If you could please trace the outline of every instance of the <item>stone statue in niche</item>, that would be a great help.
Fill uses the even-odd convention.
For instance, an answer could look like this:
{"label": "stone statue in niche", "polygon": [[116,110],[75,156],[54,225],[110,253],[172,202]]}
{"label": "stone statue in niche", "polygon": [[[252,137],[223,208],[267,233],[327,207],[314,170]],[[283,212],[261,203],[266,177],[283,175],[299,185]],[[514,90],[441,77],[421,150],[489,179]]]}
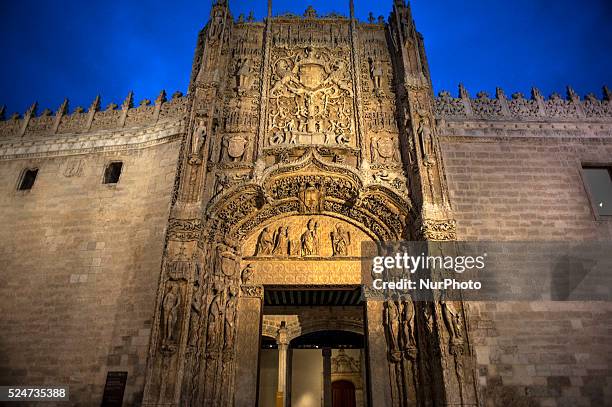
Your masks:
{"label": "stone statue in niche", "polygon": [[431,130],[429,126],[429,121],[426,116],[422,115],[419,120],[419,123],[417,129],[417,133],[421,149],[423,155],[423,159],[424,165],[429,166],[433,165],[432,155],[433,147],[433,140],[431,136]]}
{"label": "stone statue in niche", "polygon": [[264,255],[271,255],[274,248],[274,238],[273,234],[268,227],[264,227],[258,238],[255,251],[255,256]]}
{"label": "stone statue in niche", "polygon": [[189,325],[189,339],[188,344],[191,346],[195,346],[197,341],[197,332],[199,325],[201,314],[201,308],[200,287],[198,283],[194,288],[191,306]]}
{"label": "stone statue in niche", "polygon": [[441,304],[443,320],[448,331],[450,336],[451,342],[461,341],[463,336],[462,332],[461,321],[461,317],[459,312],[451,302],[446,301],[442,301]]}
{"label": "stone statue in niche", "polygon": [[194,128],[192,133],[191,140],[191,149],[189,157],[189,163],[193,165],[197,165],[201,164],[203,156],[203,148],[206,138],[207,134],[207,130],[206,123],[205,119],[198,119],[197,124]]}
{"label": "stone statue in niche", "polygon": [[320,245],[318,227],[319,227],[318,222],[315,222],[314,219],[309,219],[307,223],[307,229],[301,236],[301,256],[310,256],[319,255],[320,251]]}
{"label": "stone statue in niche", "polygon": [[235,330],[236,308],[238,299],[236,287],[231,285],[228,291],[229,297],[227,301],[225,309],[224,332],[224,352],[229,352],[233,347],[234,340],[235,336]]}
{"label": "stone statue in niche", "polygon": [[250,284],[253,275],[255,270],[254,271],[253,265],[249,263],[246,266],[242,271],[241,274],[241,283],[245,285],[246,285]]}
{"label": "stone statue in niche", "polygon": [[394,164],[399,162],[399,151],[396,147],[395,142],[393,137],[389,135],[383,135],[372,138],[370,151],[371,153],[372,162],[382,164]]}
{"label": "stone statue in niche", "polygon": [[168,289],[162,303],[163,334],[163,341],[166,343],[174,341],[174,333],[178,317],[178,310],[181,300],[175,284],[171,284]]}
{"label": "stone statue in niche", "polygon": [[411,300],[407,300],[402,302],[402,313],[401,317],[402,325],[402,342],[404,350],[410,350],[416,347],[416,342],[414,332],[414,315],[415,317],[414,305]]}
{"label": "stone statue in niche", "polygon": [[348,248],[350,244],[350,231],[345,231],[341,224],[336,224],[335,230],[331,232],[332,254],[334,256],[348,256]]}
{"label": "stone statue in niche", "polygon": [[290,247],[289,246],[289,227],[279,226],[274,239],[275,243],[274,248],[271,254],[285,256],[289,254]]}
{"label": "stone statue in niche", "polygon": [[223,148],[222,159],[228,160],[233,162],[240,161],[244,158],[246,147],[248,142],[247,138],[242,135],[229,135],[224,138],[223,144]]}
{"label": "stone statue in niche", "polygon": [[207,33],[209,40],[214,40],[219,39],[223,26],[223,10],[218,7],[214,7],[213,14],[210,21]]}
{"label": "stone statue in niche", "polygon": [[398,301],[388,300],[384,302],[384,311],[383,320],[387,333],[387,340],[390,358],[394,362],[399,362],[399,331],[400,325],[399,320],[400,314],[397,302]]}
{"label": "stone statue in niche", "polygon": [[323,210],[325,195],[325,188],[322,186],[318,186],[311,183],[305,183],[300,186],[300,189],[298,195],[300,203],[300,208],[302,213],[318,213]]}
{"label": "stone statue in niche", "polygon": [[207,325],[206,348],[207,352],[213,352],[219,350],[221,332],[223,320],[223,289],[222,291],[217,283],[213,287],[214,296],[209,307],[207,315]]}
{"label": "stone statue in niche", "polygon": [[382,86],[383,67],[381,61],[370,58],[369,60],[370,64],[370,72],[373,85],[376,96],[382,96],[382,91],[381,84]]}
{"label": "stone statue in niche", "polygon": [[246,58],[239,61],[238,65],[239,64],[236,75],[237,77],[237,89],[240,95],[244,93],[248,90],[249,84],[249,79],[251,67],[250,59]]}

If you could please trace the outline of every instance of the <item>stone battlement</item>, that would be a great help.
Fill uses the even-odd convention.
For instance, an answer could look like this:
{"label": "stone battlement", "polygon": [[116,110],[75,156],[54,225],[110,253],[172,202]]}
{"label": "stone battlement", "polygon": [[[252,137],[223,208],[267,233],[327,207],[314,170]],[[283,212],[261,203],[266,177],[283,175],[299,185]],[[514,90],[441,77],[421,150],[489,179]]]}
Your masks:
{"label": "stone battlement", "polygon": [[68,98],[63,102],[55,112],[45,109],[41,114],[37,115],[37,103],[33,104],[23,115],[16,113],[9,118],[5,119],[5,107],[0,107],[0,140],[7,139],[46,136],[57,134],[87,133],[102,130],[112,130],[150,125],[166,119],[180,118],[186,110],[187,102],[187,97],[176,91],[171,100],[167,100],[165,91],[162,91],[153,103],[147,99],[143,99],[138,106],[134,107],[134,94],[130,92],[120,107],[111,102],[103,111],[101,107],[100,96],[96,97],[86,112],[81,106],[76,108],[72,113],[68,114]]}
{"label": "stone battlement", "polygon": [[503,90],[497,87],[495,98],[490,98],[487,92],[479,92],[476,98],[471,98],[466,89],[460,84],[458,97],[454,97],[447,91],[441,91],[435,99],[435,113],[437,117],[449,120],[522,120],[539,121],[575,121],[579,120],[612,121],[612,93],[605,85],[603,89],[603,99],[599,99],[592,93],[581,99],[571,87],[567,87],[567,97],[563,98],[555,92],[546,100],[537,88],[532,88],[531,98],[527,99],[520,93],[515,93],[508,99]]}

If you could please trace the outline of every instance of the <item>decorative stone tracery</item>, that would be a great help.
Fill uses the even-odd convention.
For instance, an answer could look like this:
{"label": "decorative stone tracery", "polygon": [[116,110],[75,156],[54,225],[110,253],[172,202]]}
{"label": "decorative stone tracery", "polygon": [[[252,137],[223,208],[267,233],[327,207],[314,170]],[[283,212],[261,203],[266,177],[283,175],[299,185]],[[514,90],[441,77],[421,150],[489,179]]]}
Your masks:
{"label": "decorative stone tracery", "polygon": [[[257,391],[254,369],[257,365],[263,290],[269,284],[308,286],[362,284],[360,244],[367,241],[380,242],[407,239],[446,240],[455,239],[455,225],[448,199],[421,36],[416,33],[408,9],[397,1],[389,25],[356,23],[351,7],[351,19],[334,16],[321,17],[310,7],[303,16],[272,16],[270,9],[265,23],[242,19],[234,23],[225,0],[214,3],[209,24],[200,35],[194,63],[183,147],[160,281],[143,406],[178,405],[239,406],[252,404]],[[368,298],[365,305],[367,320],[372,384],[370,405],[425,405],[432,395],[441,402],[456,403],[455,388],[459,393],[459,404],[469,405],[475,398],[468,374],[470,351],[462,304],[419,304],[403,299],[384,302]],[[446,378],[451,361],[456,383]],[[478,112],[489,112],[485,96]]]}

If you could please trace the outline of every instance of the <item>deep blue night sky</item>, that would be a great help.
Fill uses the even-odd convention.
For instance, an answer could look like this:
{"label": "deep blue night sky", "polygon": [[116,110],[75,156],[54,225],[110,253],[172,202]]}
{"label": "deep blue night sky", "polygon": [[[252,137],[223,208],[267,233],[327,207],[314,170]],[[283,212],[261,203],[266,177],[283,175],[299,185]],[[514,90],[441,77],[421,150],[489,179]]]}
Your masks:
{"label": "deep blue night sky", "polygon": [[[7,116],[16,111],[23,112],[34,101],[39,101],[39,112],[45,108],[56,109],[65,96],[69,98],[71,111],[78,105],[87,108],[96,94],[101,93],[103,107],[112,102],[120,104],[129,90],[134,90],[136,102],[146,98],[153,100],[162,88],[170,94],[176,90],[186,91],[197,33],[207,21],[211,0],[190,1],[176,0],[170,2],[161,0],[114,2],[64,0],[60,2],[24,1],[3,2],[0,20],[3,60],[0,66],[0,105],[7,104]],[[612,1],[608,0],[540,0],[493,1],[489,0],[413,0],[411,4],[418,29],[424,35],[435,91],[446,89],[456,95],[458,82],[463,82],[473,96],[481,89],[494,95],[496,85],[502,87],[508,95],[517,91],[529,94],[531,86],[538,86],[545,96],[555,91],[565,95],[565,85],[572,85],[581,96],[593,91],[600,97],[602,85],[612,86]],[[320,12],[336,11],[348,15],[348,1],[322,0],[274,0],[274,14],[290,11],[301,14],[310,3]],[[387,17],[391,9],[392,0],[365,1],[355,0],[357,18],[365,20],[369,11]],[[266,12],[266,0],[229,0],[234,17],[253,9],[257,18],[262,19]]]}

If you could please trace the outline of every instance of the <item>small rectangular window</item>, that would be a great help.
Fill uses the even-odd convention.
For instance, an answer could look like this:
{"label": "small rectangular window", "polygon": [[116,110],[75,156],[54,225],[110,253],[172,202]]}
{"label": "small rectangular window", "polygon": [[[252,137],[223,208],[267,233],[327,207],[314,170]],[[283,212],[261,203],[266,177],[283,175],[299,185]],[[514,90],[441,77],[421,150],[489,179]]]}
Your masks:
{"label": "small rectangular window", "polygon": [[114,184],[118,183],[121,174],[122,168],[122,162],[112,162],[106,167],[104,175],[104,179],[103,184]]}
{"label": "small rectangular window", "polygon": [[612,216],[612,167],[585,166],[583,169],[584,174],[593,207],[596,213],[600,216]]}
{"label": "small rectangular window", "polygon": [[26,169],[23,173],[20,181],[18,189],[21,190],[31,190],[34,185],[37,176],[38,170],[39,169]]}

